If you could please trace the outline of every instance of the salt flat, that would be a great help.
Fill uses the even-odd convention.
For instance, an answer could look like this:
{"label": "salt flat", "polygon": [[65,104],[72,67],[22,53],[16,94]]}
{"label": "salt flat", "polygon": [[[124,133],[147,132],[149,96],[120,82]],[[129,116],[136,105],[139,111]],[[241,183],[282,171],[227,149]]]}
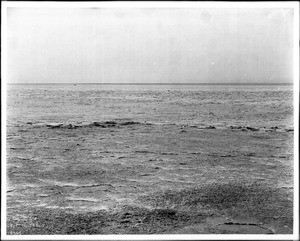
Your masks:
{"label": "salt flat", "polygon": [[7,152],[7,228],[9,234],[96,234],[221,233],[264,233],[275,234],[292,233],[293,223],[293,149],[292,92],[286,89],[267,88],[246,90],[236,89],[181,89],[177,87],[138,89],[98,89],[94,87],[57,87],[37,86],[10,89],[8,97]]}

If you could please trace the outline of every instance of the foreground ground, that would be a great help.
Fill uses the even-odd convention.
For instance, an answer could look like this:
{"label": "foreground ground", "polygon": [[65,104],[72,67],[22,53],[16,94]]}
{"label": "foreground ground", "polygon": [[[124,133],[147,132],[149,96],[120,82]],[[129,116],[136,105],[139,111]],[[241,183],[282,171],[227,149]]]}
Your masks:
{"label": "foreground ground", "polygon": [[140,123],[121,120],[111,122],[75,125],[35,125],[29,124],[7,129],[7,230],[8,234],[154,234],[165,233],[169,234],[226,233],[284,234],[293,232],[293,131],[275,128],[228,127],[218,128],[210,126],[185,126],[181,125]]}

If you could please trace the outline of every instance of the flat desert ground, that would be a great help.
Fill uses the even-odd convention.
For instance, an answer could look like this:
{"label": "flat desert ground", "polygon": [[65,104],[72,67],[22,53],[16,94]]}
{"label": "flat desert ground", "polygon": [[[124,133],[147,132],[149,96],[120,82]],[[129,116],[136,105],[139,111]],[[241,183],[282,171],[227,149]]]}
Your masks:
{"label": "flat desert ground", "polygon": [[[209,123],[203,124],[192,123],[187,121],[157,122],[148,114],[138,118],[111,118],[107,121],[78,122],[55,124],[48,122],[35,123],[33,116],[39,116],[39,121],[50,116],[44,103],[35,100],[37,105],[44,106],[40,111],[33,114],[32,110],[40,110],[36,106],[25,104],[31,108],[20,108],[26,101],[16,104],[25,96],[19,95],[14,98],[16,91],[9,94],[9,103],[12,110],[8,116],[7,135],[7,234],[17,235],[40,234],[177,234],[293,234],[293,142],[294,130],[278,124],[285,118],[284,106],[267,111],[270,106],[262,106],[260,113],[255,110],[246,112],[256,120],[261,113],[270,113],[268,117],[278,115],[279,121],[276,126],[272,123],[263,127],[264,119],[258,124],[243,125],[231,124],[218,125],[211,117],[210,109],[206,112]],[[151,105],[140,103],[138,111],[146,111],[155,107],[162,113],[156,116],[163,116],[163,105],[170,103],[170,98],[160,104],[155,103]],[[178,109],[172,109],[173,113],[191,114],[204,113],[200,108],[178,107]],[[214,112],[221,115],[226,106],[218,107],[213,100],[210,105],[220,109]],[[54,120],[63,115],[62,111],[52,115]],[[21,123],[16,120],[20,113],[28,118],[23,118]],[[287,100],[283,104],[290,103],[291,98],[289,94]],[[28,98],[33,101],[36,97],[31,94]],[[76,109],[67,109],[76,115]],[[132,109],[137,104],[130,102]],[[68,97],[64,96],[64,100],[68,102]]]}

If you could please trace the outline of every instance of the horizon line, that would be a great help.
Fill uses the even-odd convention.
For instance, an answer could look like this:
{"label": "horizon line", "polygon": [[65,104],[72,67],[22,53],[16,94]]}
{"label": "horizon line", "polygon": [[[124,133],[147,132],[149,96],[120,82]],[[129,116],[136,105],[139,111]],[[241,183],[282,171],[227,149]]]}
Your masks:
{"label": "horizon line", "polygon": [[229,83],[190,83],[192,82],[186,83],[139,83],[106,83],[108,82],[102,83],[98,83],[100,82],[94,83],[80,83],[76,82],[70,83],[56,83],[52,82],[54,83],[5,83],[8,85],[291,85],[295,84],[293,82],[285,83],[239,83],[235,82]]}

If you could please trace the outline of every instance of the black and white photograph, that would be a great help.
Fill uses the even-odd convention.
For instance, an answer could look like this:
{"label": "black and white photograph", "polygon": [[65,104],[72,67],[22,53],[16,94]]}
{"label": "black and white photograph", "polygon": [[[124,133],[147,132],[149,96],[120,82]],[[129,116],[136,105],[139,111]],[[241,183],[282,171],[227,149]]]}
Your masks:
{"label": "black and white photograph", "polygon": [[2,2],[1,41],[1,208],[1,240],[77,239],[132,240],[224,239],[299,240],[299,142],[299,2],[70,2]]}

